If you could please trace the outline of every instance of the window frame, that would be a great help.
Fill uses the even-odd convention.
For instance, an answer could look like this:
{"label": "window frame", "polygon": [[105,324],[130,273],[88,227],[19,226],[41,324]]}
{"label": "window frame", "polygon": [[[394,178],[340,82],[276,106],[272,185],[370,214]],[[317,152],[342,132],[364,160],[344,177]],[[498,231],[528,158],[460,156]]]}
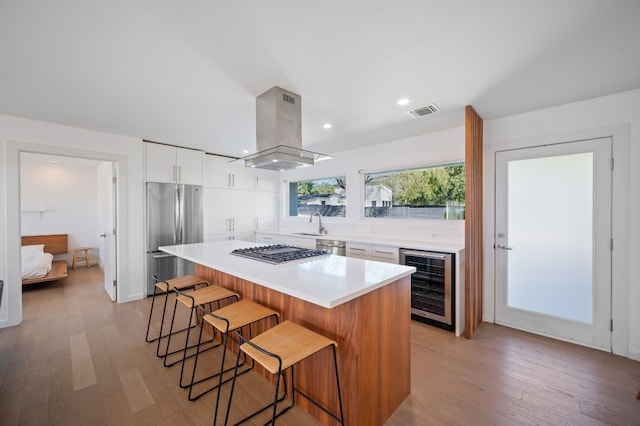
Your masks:
{"label": "window frame", "polygon": [[[292,215],[292,201],[295,201],[295,208],[297,213],[299,206],[297,198],[298,197],[297,193],[292,193],[292,185],[304,182],[315,182],[329,180],[337,181],[339,179],[343,179],[345,187],[344,204],[344,215],[336,216],[323,216],[323,218],[342,220],[347,218],[348,201],[349,197],[349,191],[346,187],[347,183],[347,176],[346,172],[341,174],[337,174],[329,177],[311,178],[306,178],[287,181],[285,186],[286,188],[286,195],[285,218],[286,220],[306,219],[311,216],[305,215]],[[326,205],[326,200],[321,203],[321,205]]]}
{"label": "window frame", "polygon": [[366,215],[366,199],[367,193],[365,185],[366,176],[371,174],[398,173],[405,171],[419,170],[462,165],[466,176],[466,164],[464,160],[452,160],[454,161],[439,162],[427,164],[415,164],[405,167],[399,166],[387,169],[363,170],[359,170],[359,177],[360,205],[358,209],[358,216],[361,220],[378,222],[387,221],[390,223],[398,223],[398,221],[409,222],[414,221],[423,224],[425,220],[430,221],[457,222],[466,220],[466,184],[465,187],[465,204],[464,217],[451,219],[443,218],[396,217],[374,217]]}

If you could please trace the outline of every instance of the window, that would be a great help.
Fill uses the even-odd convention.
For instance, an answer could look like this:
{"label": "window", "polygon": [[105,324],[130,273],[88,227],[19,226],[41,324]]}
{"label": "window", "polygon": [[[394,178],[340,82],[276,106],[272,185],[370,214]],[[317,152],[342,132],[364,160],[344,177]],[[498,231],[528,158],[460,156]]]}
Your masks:
{"label": "window", "polygon": [[324,216],[344,217],[346,210],[346,179],[343,175],[342,177],[327,178],[307,181],[291,182],[289,185],[289,216],[297,216],[308,217],[317,212]]}
{"label": "window", "polygon": [[464,219],[465,211],[465,167],[463,163],[456,163],[422,168],[408,169],[364,174],[364,190],[365,198],[364,203],[365,217],[416,219],[444,219],[449,220]]}

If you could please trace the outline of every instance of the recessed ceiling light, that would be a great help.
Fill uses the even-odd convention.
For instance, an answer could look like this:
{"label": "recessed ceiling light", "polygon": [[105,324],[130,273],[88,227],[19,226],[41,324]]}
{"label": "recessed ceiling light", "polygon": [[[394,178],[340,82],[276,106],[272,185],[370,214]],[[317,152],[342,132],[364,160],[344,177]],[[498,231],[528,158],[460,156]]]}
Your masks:
{"label": "recessed ceiling light", "polygon": [[249,150],[247,149],[243,149],[242,153],[244,154],[248,154],[249,152]]}
{"label": "recessed ceiling light", "polygon": [[332,128],[333,127],[331,123],[327,122],[328,123],[324,123],[322,127],[327,130]]}
{"label": "recessed ceiling light", "polygon": [[410,103],[410,99],[408,98],[401,98],[397,101],[397,105],[402,106],[408,105]]}
{"label": "recessed ceiling light", "polygon": [[58,160],[52,159],[48,161],[52,164],[57,164],[58,162]]}

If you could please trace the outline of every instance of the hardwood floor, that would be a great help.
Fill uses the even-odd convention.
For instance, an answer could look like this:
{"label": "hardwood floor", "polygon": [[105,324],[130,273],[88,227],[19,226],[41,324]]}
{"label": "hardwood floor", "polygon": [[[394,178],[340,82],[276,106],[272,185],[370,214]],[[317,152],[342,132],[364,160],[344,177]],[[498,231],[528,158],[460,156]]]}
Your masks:
{"label": "hardwood floor", "polygon": [[[208,425],[212,422],[215,391],[194,402],[188,402],[185,390],[178,387],[179,365],[166,369],[155,355],[155,345],[144,342],[150,300],[121,304],[111,303],[102,288],[102,275],[97,267],[70,270],[68,279],[54,284],[32,287],[23,293],[24,321],[20,326],[0,330],[0,425],[71,425]],[[454,337],[447,332],[415,322],[412,326],[412,393],[388,421],[387,425],[494,424],[513,424],[640,425],[640,400],[635,399],[640,387],[640,362],[490,324],[483,324],[472,341]],[[232,409],[239,414],[260,403],[255,400],[269,394],[270,389],[263,379],[247,373],[238,384],[239,402]],[[277,421],[284,425],[315,424],[314,420],[298,409],[294,409]],[[216,351],[209,351],[203,359],[203,368],[217,364]]]}

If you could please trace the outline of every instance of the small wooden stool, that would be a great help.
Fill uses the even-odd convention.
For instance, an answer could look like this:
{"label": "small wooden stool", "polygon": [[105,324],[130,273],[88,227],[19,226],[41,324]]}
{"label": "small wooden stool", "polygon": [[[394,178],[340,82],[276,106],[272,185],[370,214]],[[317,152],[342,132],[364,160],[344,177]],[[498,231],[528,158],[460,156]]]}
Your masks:
{"label": "small wooden stool", "polygon": [[76,247],[71,249],[73,253],[73,257],[72,266],[75,271],[77,264],[78,252],[80,252],[84,251],[84,257],[85,263],[88,269],[90,266],[90,262],[89,251],[93,249],[93,247]]}

